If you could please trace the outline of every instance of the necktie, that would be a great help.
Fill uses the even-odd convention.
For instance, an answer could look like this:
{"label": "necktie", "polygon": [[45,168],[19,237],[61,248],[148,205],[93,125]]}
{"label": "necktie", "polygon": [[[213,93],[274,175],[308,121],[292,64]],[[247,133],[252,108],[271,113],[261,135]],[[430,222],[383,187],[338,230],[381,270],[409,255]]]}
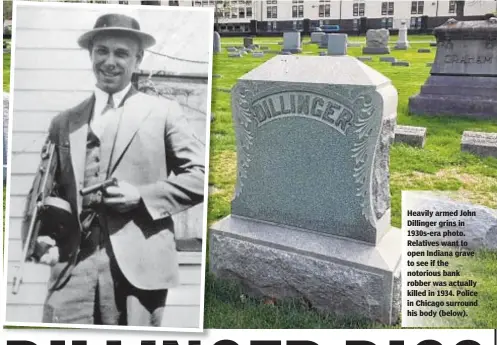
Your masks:
{"label": "necktie", "polygon": [[109,110],[114,108],[114,103],[113,98],[111,94],[109,94],[108,100],[106,105],[102,111],[101,115],[103,115]]}

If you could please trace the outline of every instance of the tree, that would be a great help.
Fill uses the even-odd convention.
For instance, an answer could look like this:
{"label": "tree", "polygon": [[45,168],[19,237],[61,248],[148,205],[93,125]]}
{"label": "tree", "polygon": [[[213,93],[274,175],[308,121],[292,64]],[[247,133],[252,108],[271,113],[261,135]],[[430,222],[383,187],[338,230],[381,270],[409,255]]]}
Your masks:
{"label": "tree", "polygon": [[12,19],[12,1],[3,1],[3,21]]}
{"label": "tree", "polygon": [[[219,20],[219,19],[226,10],[230,10],[231,8],[230,4],[228,0],[214,0],[215,8],[215,13],[214,11],[215,19],[215,27],[218,28]],[[219,10],[218,3],[221,2],[222,2],[222,8],[220,9]]]}

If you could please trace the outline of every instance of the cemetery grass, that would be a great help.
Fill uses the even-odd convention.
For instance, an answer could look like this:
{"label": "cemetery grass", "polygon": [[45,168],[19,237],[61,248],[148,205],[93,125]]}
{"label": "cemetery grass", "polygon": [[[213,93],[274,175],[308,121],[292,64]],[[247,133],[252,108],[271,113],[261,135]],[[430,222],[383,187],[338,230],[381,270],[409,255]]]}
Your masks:
{"label": "cemetery grass", "polygon": [[[436,41],[432,35],[410,36],[411,49],[404,51],[393,50],[389,55],[410,63],[410,67],[396,67],[384,62],[379,62],[379,57],[373,55],[373,61],[366,63],[391,79],[399,94],[397,123],[403,125],[427,127],[427,142],[424,150],[396,144],[391,147],[390,165],[392,205],[392,225],[398,228],[401,224],[401,190],[436,190],[450,192],[456,198],[497,209],[497,159],[477,157],[460,151],[460,140],[464,130],[497,132],[497,121],[478,121],[462,118],[414,116],[408,114],[408,98],[418,93],[420,88],[428,77],[430,69],[425,63],[434,61],[436,47],[429,47],[429,42]],[[255,299],[245,299],[238,287],[206,275],[205,328],[375,328],[384,326],[359,320],[351,320],[319,315],[297,301],[288,301],[274,305]],[[210,191],[208,209],[208,225],[230,214],[230,204],[236,180],[236,154],[234,130],[232,123],[230,94],[226,91],[234,86],[237,79],[276,54],[267,54],[261,58],[254,58],[249,55],[239,58],[229,58],[225,49],[215,56],[213,75],[221,75],[213,79],[212,108],[215,118],[211,126],[210,167],[209,177]],[[497,328],[497,253],[481,252],[471,266],[472,278],[485,288],[479,299],[480,307],[472,312],[472,328]],[[269,50],[281,50],[281,37],[256,38],[254,43],[269,46]],[[242,45],[243,38],[222,38],[222,47]],[[303,44],[303,55],[318,55],[319,50],[315,44]],[[361,48],[348,48],[348,55],[362,56]],[[430,48],[432,53],[417,53],[418,48]],[[364,41],[364,37],[349,36],[350,41]],[[397,37],[391,37],[390,42],[395,42]],[[309,41],[307,36],[303,42]]]}
{"label": "cemetery grass", "polygon": [[3,56],[3,91],[8,93],[10,89],[9,84],[10,86],[10,68],[11,54],[4,53]]}
{"label": "cemetery grass", "polygon": [[[399,93],[398,124],[428,127],[427,146],[422,150],[393,144],[391,155],[392,225],[400,227],[400,191],[404,189],[440,190],[456,192],[471,201],[495,208],[497,204],[497,159],[483,159],[467,154],[460,153],[459,144],[463,130],[473,130],[497,132],[497,122],[409,116],[407,112],[408,97],[415,94],[429,74],[429,69],[424,63],[433,61],[434,50],[429,54],[417,54],[417,48],[426,48],[429,43],[417,43],[411,38],[412,48],[407,51],[393,51],[391,55],[411,63],[411,67],[392,67],[387,63],[377,63],[378,57],[368,64],[391,78]],[[237,285],[213,279],[208,273],[206,280],[204,328],[288,328],[380,328],[385,326],[359,319],[346,319],[329,315],[323,316],[309,310],[308,306],[298,301],[286,301],[274,304],[259,300],[245,297]],[[230,89],[238,78],[275,54],[257,58],[246,56],[240,59],[228,58],[224,49],[221,54],[215,56],[213,73],[222,77],[213,79],[212,108],[215,118],[211,128],[210,163],[209,179],[210,189],[208,219],[209,225],[230,213],[230,203],[236,179],[236,159],[235,140],[231,117],[230,93],[216,91],[217,88]],[[480,285],[486,287],[479,301],[483,305],[474,316],[474,328],[497,328],[497,322],[497,253],[482,252],[471,265],[471,272]],[[4,92],[9,92],[10,70],[10,54],[3,54]],[[222,41],[224,47],[230,44],[241,45],[242,38],[230,38]],[[304,52],[316,55],[318,50],[315,45],[304,45]],[[256,43],[279,42],[280,38],[256,39]],[[361,56],[361,48],[349,48],[349,55]],[[434,40],[432,36],[421,36],[415,40],[428,42]],[[281,49],[276,43],[270,49]]]}

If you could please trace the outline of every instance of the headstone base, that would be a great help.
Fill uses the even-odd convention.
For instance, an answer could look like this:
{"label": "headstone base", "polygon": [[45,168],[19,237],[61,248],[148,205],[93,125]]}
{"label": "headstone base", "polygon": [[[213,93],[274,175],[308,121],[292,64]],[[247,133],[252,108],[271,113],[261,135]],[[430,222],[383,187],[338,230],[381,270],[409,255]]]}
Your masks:
{"label": "headstone base", "polygon": [[470,117],[485,119],[497,119],[497,100],[494,98],[497,93],[497,78],[464,76],[453,76],[431,75],[421,89],[421,93],[409,98],[409,111],[411,114],[426,115],[446,115]]}
{"label": "headstone base", "polygon": [[364,54],[389,54],[390,52],[390,48],[388,47],[363,47],[362,52]]}
{"label": "headstone base", "polygon": [[396,50],[407,50],[409,47],[409,43],[401,43],[397,42],[394,48]]}
{"label": "headstone base", "polygon": [[376,246],[360,242],[299,229],[232,216],[228,216],[210,227],[210,270],[217,278],[237,280],[241,284],[248,294],[256,297],[287,298],[304,298],[315,309],[324,313],[332,312],[338,315],[352,317],[360,317],[386,324],[395,324],[400,316],[401,294],[400,262],[401,256],[401,230],[391,229]]}
{"label": "headstone base", "polygon": [[285,53],[290,53],[294,54],[297,53],[301,53],[302,51],[302,49],[300,48],[296,48],[294,49],[282,49],[282,52]]}

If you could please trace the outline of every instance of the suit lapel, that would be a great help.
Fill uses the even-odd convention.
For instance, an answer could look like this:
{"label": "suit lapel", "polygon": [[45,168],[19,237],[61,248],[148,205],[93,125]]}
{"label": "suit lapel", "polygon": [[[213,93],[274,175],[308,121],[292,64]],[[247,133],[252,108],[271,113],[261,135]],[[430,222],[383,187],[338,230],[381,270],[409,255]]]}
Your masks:
{"label": "suit lapel", "polygon": [[123,111],[121,121],[117,135],[112,157],[112,162],[110,172],[112,174],[126,151],[143,121],[151,114],[152,110],[146,103],[136,89],[132,88],[123,101]]}
{"label": "suit lapel", "polygon": [[82,188],[84,181],[84,177],[86,154],[86,146],[88,134],[88,124],[93,110],[95,99],[94,95],[82,103],[77,109],[74,114],[74,118],[70,119],[69,124],[69,135],[71,159],[72,166],[74,172],[75,184],[77,191],[77,202],[78,212],[80,212],[82,208],[82,198],[79,194],[79,189]]}

